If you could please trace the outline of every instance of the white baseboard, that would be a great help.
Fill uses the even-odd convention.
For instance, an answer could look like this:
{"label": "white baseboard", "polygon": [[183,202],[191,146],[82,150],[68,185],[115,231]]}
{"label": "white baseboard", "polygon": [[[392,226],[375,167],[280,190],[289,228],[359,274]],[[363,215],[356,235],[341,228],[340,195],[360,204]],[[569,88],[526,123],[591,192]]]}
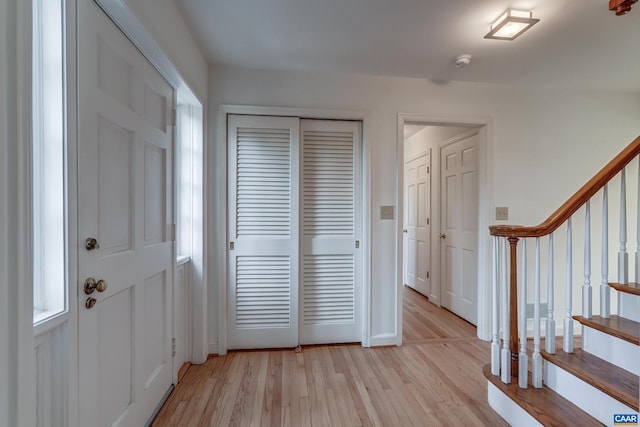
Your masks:
{"label": "white baseboard", "polygon": [[218,349],[219,349],[218,343],[217,342],[215,343],[209,343],[208,346],[208,354],[211,355],[218,355],[219,353]]}
{"label": "white baseboard", "polygon": [[389,346],[396,346],[401,344],[399,337],[395,334],[381,334],[383,335],[372,336],[370,340],[370,347]]}

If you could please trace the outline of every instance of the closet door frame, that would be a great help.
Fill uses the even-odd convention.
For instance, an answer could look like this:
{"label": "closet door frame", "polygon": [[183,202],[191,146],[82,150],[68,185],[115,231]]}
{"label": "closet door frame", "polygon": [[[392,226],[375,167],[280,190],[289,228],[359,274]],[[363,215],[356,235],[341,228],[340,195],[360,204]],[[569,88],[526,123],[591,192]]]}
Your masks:
{"label": "closet door frame", "polygon": [[[371,343],[371,235],[371,156],[367,137],[370,133],[371,119],[368,113],[356,111],[295,108],[265,107],[234,105],[223,105],[219,108],[216,141],[222,141],[215,164],[215,179],[219,180],[219,188],[227,188],[228,166],[227,162],[228,154],[227,138],[228,126],[228,115],[234,114],[293,117],[326,120],[356,120],[362,122],[362,143],[361,148],[362,188],[361,198],[362,208],[362,269],[361,273],[362,305],[362,347],[369,347]],[[227,354],[228,291],[227,287],[228,271],[227,200],[227,195],[225,190],[222,194],[214,195],[212,212],[218,212],[211,225],[213,231],[209,238],[216,242],[213,251],[212,277],[217,281],[217,317],[218,343],[210,343],[209,352],[221,355]]]}

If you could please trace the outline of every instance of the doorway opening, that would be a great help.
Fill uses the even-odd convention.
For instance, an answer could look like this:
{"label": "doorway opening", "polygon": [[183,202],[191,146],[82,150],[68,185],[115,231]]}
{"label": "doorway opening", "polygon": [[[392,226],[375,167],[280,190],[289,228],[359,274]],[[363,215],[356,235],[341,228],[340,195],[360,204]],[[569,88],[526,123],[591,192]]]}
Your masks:
{"label": "doorway opening", "polygon": [[400,265],[401,275],[400,295],[407,292],[406,287],[418,292],[436,306],[443,307],[472,324],[478,326],[478,336],[485,325],[483,305],[485,277],[482,259],[487,255],[483,249],[486,244],[482,232],[485,228],[483,170],[486,135],[486,125],[481,123],[437,123],[424,119],[409,117],[399,117],[399,177],[402,214],[399,218],[402,232]]}

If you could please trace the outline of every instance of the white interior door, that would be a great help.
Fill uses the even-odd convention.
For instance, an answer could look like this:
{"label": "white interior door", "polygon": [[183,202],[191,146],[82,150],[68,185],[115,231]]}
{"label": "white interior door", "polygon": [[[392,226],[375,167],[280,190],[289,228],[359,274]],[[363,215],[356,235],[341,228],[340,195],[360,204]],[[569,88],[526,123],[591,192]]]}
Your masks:
{"label": "white interior door", "polygon": [[301,120],[302,146],[301,185],[302,215],[300,294],[300,344],[311,344],[349,342],[359,342],[362,338],[361,315],[361,251],[360,247],[361,235],[360,132],[361,122],[343,121]]}
{"label": "white interior door", "polygon": [[[78,5],[78,231],[79,317],[79,426],[143,426],[172,383],[171,345],[171,296],[173,281],[174,252],[170,226],[173,222],[172,195],[172,126],[170,118],[174,102],[173,90],[143,56],[91,0],[79,0]],[[97,289],[89,294],[84,285],[87,278],[94,278],[98,283]],[[91,237],[98,242],[94,249],[86,244]]]}
{"label": "white interior door", "polygon": [[478,133],[464,136],[440,149],[441,217],[441,297],[443,306],[475,325],[477,321],[477,245],[478,223]]}
{"label": "white interior door", "polygon": [[228,341],[228,348],[261,348],[294,347],[298,345],[298,235],[299,211],[298,207],[299,123],[298,118],[242,116],[230,115],[228,119],[228,154],[229,174],[228,178],[229,236]]}
{"label": "white interior door", "polygon": [[405,212],[406,217],[405,224],[405,283],[427,297],[430,293],[430,265],[431,253],[430,249],[431,227],[430,223],[431,207],[431,179],[430,154],[428,153],[405,164]]}

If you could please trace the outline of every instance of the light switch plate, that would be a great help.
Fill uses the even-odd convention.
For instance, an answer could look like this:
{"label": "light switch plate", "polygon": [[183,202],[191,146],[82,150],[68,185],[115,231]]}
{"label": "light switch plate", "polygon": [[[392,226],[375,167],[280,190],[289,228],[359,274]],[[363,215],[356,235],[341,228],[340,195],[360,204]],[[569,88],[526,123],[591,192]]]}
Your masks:
{"label": "light switch plate", "polygon": [[498,220],[508,220],[508,207],[496,207],[496,214],[495,219]]}
{"label": "light switch plate", "polygon": [[386,206],[381,206],[380,213],[380,219],[385,220],[393,220],[394,218],[394,206],[392,205],[384,205]]}

